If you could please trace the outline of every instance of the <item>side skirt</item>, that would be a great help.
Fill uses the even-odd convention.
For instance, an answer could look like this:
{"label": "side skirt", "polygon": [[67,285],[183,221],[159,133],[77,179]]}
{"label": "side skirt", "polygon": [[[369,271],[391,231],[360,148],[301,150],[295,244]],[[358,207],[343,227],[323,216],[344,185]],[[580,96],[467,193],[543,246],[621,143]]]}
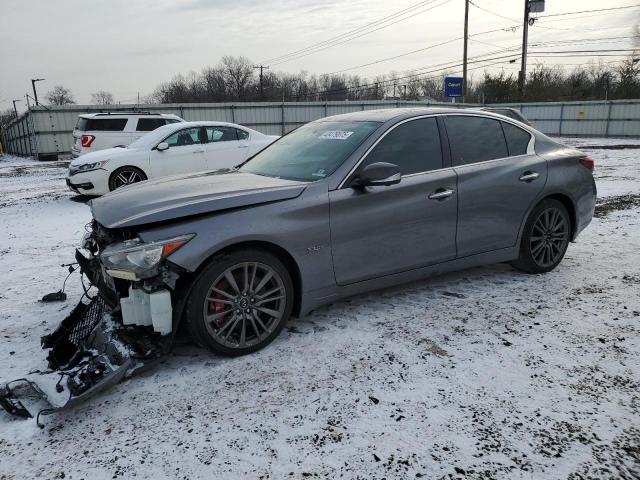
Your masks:
{"label": "side skirt", "polygon": [[332,303],[341,299],[367,292],[391,287],[451,272],[479,266],[504,262],[515,260],[518,256],[518,248],[512,247],[489,252],[477,254],[407,271],[380,277],[343,286],[336,285],[332,287],[304,293],[301,304],[300,318],[312,310],[321,306]]}

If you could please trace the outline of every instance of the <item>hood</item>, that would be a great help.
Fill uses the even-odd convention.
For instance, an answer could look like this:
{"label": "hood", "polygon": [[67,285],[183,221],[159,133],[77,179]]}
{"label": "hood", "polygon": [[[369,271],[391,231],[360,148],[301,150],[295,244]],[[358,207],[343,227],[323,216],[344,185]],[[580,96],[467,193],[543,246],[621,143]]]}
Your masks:
{"label": "hood", "polygon": [[76,166],[88,163],[118,158],[129,155],[136,150],[127,148],[110,148],[84,154],[72,160],[70,166]]}
{"label": "hood", "polygon": [[227,170],[168,177],[147,181],[122,188],[91,201],[91,207],[94,218],[106,228],[117,228],[130,227],[204,214],[257,204],[290,199],[299,196],[306,187],[305,183],[240,172],[231,172]]}

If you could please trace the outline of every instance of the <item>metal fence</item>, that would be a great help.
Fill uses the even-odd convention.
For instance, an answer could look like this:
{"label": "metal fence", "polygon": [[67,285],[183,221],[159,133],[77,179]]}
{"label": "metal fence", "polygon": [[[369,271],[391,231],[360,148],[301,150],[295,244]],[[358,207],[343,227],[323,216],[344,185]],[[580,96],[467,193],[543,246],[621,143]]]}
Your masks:
{"label": "metal fence", "polygon": [[[162,113],[173,113],[189,121],[223,121],[241,124],[267,134],[284,134],[303,124],[323,117],[350,112],[383,108],[441,106],[472,107],[479,105],[449,104],[409,101],[384,100],[380,101],[361,101],[260,103],[213,103],[97,106],[93,105],[45,106],[34,107],[3,128],[2,135],[6,152],[19,155],[28,155],[43,159],[70,153],[73,139],[71,134],[79,114],[96,112],[141,110]],[[640,100],[619,101],[521,103],[500,105],[520,109],[533,123],[536,128],[549,135],[602,136],[640,136]]]}

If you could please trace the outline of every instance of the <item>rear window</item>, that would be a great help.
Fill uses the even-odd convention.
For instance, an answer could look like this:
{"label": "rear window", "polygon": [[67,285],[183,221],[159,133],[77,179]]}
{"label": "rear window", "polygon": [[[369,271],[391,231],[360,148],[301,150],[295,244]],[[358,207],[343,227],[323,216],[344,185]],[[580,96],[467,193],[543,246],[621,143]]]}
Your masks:
{"label": "rear window", "polygon": [[445,116],[445,122],[450,144],[452,157],[454,166],[458,166],[501,158],[509,157],[504,134],[499,121],[492,119],[470,116]]}
{"label": "rear window", "polygon": [[136,130],[139,131],[151,131],[163,126],[167,123],[165,119],[161,118],[139,118],[137,123]]}
{"label": "rear window", "polygon": [[123,131],[128,121],[126,118],[119,119],[107,118],[92,118],[88,119],[80,118],[76,127],[77,129],[83,131]]}
{"label": "rear window", "polygon": [[87,119],[82,117],[79,117],[75,128],[80,131],[86,131]]}

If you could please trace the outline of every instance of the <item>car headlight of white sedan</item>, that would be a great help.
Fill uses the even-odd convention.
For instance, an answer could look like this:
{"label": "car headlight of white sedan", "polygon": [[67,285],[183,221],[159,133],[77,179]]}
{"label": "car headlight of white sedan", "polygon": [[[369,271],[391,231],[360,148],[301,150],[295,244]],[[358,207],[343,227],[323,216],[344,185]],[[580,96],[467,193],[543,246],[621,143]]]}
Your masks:
{"label": "car headlight of white sedan", "polygon": [[104,160],[102,161],[82,164],[74,166],[75,165],[70,165],[69,170],[70,175],[74,175],[78,173],[86,172],[101,169],[105,167],[109,160]]}

